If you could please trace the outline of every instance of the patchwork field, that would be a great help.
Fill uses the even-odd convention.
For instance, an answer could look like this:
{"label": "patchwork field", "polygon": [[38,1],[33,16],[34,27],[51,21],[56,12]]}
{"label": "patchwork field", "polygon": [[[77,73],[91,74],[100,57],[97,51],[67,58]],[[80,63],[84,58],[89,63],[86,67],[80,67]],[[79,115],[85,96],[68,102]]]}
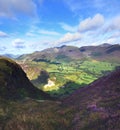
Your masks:
{"label": "patchwork field", "polygon": [[[103,62],[95,60],[89,59],[85,59],[85,60],[70,62],[66,63],[66,62],[59,63],[55,62],[41,61],[38,62],[34,61],[29,61],[22,63],[20,63],[22,67],[27,74],[28,77],[35,86],[49,93],[54,96],[60,97],[65,96],[71,93],[75,90],[88,84],[92,82],[102,76],[109,73],[110,71],[114,70],[117,65],[118,67],[118,63]],[[41,70],[45,70],[44,73],[40,73],[44,71]]]}

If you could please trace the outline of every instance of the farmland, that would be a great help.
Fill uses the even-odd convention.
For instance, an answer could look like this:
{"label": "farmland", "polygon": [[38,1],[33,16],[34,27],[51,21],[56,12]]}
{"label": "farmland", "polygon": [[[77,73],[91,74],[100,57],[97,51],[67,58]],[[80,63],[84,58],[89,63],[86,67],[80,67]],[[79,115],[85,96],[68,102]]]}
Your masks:
{"label": "farmland", "polygon": [[[88,84],[92,82],[102,76],[109,73],[110,71],[114,70],[117,65],[118,67],[118,63],[114,63],[99,61],[91,59],[84,59],[84,60],[69,62],[68,63],[66,62],[57,63],[57,61],[52,62],[44,61],[37,61],[39,62],[33,61],[28,61],[25,63],[28,67],[26,70],[23,66],[23,68],[26,72],[28,77],[30,77],[31,83],[32,81],[34,85],[40,89],[41,89],[55,96],[63,96],[67,95],[71,93],[75,90]],[[40,71],[42,70],[45,70],[49,75],[50,76],[46,77],[49,82],[42,82],[44,83],[39,82]]]}

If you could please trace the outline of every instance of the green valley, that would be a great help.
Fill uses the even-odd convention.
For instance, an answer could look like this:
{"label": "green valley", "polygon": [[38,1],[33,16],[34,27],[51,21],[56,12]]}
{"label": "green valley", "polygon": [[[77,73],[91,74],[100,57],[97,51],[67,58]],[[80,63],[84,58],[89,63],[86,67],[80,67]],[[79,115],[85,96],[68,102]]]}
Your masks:
{"label": "green valley", "polygon": [[[99,61],[88,58],[86,59],[87,58],[76,61],[75,60],[67,63],[68,62],[57,63],[57,61],[52,62],[44,61],[27,61],[23,63],[20,63],[24,70],[26,71],[27,75],[30,79],[33,84],[40,89],[49,93],[53,96],[55,96],[60,97],[65,96],[71,93],[77,89],[86,85],[92,82],[102,76],[109,73],[110,72],[115,69],[115,67],[119,65],[118,63],[112,63],[103,61]],[[43,80],[45,80],[45,82],[41,82],[40,80],[41,71],[41,70],[45,70],[46,72],[47,73],[43,76],[41,76],[42,77],[47,77]],[[45,76],[48,75],[50,76]]]}
{"label": "green valley", "polygon": [[102,76],[107,74],[112,71],[118,66],[120,65],[119,54],[120,56],[120,45],[118,44],[113,45],[109,44],[100,44],[102,45],[94,46],[85,46],[81,47],[69,46],[64,45],[60,47],[56,47],[50,48],[40,51],[35,52],[30,54],[22,55],[16,59],[19,65],[20,64],[25,72],[26,72],[28,77],[34,85],[40,89],[49,93],[53,96],[58,97],[63,97],[68,95],[77,89],[91,83],[92,82]]}

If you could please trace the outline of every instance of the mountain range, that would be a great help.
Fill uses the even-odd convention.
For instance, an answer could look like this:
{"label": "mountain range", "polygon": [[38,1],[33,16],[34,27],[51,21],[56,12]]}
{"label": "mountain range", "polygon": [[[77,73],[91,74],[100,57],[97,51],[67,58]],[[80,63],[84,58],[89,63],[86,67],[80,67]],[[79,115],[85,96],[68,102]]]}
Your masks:
{"label": "mountain range", "polygon": [[64,45],[60,47],[49,48],[42,51],[38,51],[31,54],[23,55],[17,58],[21,60],[25,59],[24,60],[41,61],[52,62],[57,61],[58,63],[61,62],[68,62],[76,60],[80,60],[84,58],[91,58],[97,60],[104,61],[106,60],[112,62],[117,62],[119,61],[118,58],[120,54],[120,45],[118,44],[110,45],[112,44],[103,43],[105,44],[103,44],[96,46],[84,46],[79,48],[74,46],[66,46]]}
{"label": "mountain range", "polygon": [[9,54],[4,54],[1,56],[10,58],[12,59],[15,59],[19,57],[21,55]]}

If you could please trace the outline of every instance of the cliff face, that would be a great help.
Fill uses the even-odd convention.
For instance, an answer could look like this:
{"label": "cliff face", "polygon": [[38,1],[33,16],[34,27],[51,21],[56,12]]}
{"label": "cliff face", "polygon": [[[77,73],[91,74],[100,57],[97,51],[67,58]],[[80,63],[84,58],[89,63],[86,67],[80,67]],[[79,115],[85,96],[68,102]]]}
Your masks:
{"label": "cliff face", "polygon": [[7,99],[20,99],[26,97],[36,98],[43,99],[50,98],[50,96],[42,91],[34,87],[27,77],[25,73],[18,64],[17,65],[14,61],[4,58],[1,57],[0,60],[0,97]]}

